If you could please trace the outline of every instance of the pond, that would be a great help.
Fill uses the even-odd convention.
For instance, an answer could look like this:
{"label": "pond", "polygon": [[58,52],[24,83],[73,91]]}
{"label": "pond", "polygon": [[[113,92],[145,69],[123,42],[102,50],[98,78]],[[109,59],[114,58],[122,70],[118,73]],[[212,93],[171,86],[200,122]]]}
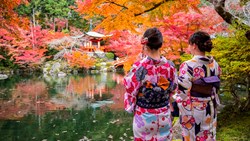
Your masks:
{"label": "pond", "polygon": [[92,140],[96,141],[111,140],[132,140],[132,115],[126,113],[123,109],[123,100],[124,88],[122,82],[123,78],[123,74],[113,73],[101,73],[103,74],[73,75],[61,78],[57,77],[34,75],[25,75],[23,76],[15,75],[5,80],[0,80],[0,140],[7,141],[65,141]]}

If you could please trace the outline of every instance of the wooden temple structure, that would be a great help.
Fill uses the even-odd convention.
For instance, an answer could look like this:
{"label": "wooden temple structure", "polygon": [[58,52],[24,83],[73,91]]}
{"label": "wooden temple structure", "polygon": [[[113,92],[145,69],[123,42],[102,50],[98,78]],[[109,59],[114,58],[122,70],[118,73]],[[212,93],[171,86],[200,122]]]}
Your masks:
{"label": "wooden temple structure", "polygon": [[96,32],[92,31],[88,31],[90,32],[87,32],[82,35],[75,37],[73,38],[85,38],[82,41],[82,46],[80,47],[81,49],[82,50],[90,52],[93,52],[97,50],[102,51],[103,51],[106,49],[101,46],[101,41],[105,38],[113,36],[111,35],[106,35]]}

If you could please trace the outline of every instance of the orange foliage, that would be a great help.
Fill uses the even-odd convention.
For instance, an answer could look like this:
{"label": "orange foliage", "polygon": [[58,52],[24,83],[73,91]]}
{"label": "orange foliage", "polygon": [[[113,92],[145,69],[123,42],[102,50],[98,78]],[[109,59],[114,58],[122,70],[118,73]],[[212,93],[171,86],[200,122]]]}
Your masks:
{"label": "orange foliage", "polygon": [[94,59],[90,57],[86,54],[79,51],[72,51],[72,53],[71,54],[67,54],[64,56],[67,60],[70,66],[71,65],[72,67],[83,68],[89,68],[93,66],[95,62],[95,59]]}
{"label": "orange foliage", "polygon": [[107,31],[116,30],[130,30],[136,32],[136,27],[142,24],[145,26],[152,26],[151,22],[157,18],[161,18],[165,15],[167,15],[181,11],[188,11],[188,8],[193,7],[196,9],[197,4],[199,4],[200,0],[174,0],[176,1],[168,0],[164,1],[156,0],[138,0],[134,1],[128,0],[118,0],[114,1],[98,0],[79,0],[76,1],[77,5],[76,11],[80,12],[81,14],[85,15],[84,18],[89,19],[96,17],[104,17],[97,26],[97,29],[103,28]]}
{"label": "orange foliage", "polygon": [[17,14],[14,10],[17,6],[23,3],[27,3],[27,0],[1,0],[0,9],[1,12],[0,17],[0,28],[4,28],[9,30],[7,31],[13,32],[13,34],[16,34],[15,30],[19,27],[26,28],[28,27],[29,23],[29,22],[28,18],[20,17]]}

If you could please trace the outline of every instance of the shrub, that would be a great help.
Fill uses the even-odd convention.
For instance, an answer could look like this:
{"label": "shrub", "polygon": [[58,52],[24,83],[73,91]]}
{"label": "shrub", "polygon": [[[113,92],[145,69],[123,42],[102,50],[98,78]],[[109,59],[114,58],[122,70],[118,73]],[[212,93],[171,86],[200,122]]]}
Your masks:
{"label": "shrub", "polygon": [[114,53],[110,52],[108,52],[107,54],[106,52],[106,57],[109,59],[114,59]]}

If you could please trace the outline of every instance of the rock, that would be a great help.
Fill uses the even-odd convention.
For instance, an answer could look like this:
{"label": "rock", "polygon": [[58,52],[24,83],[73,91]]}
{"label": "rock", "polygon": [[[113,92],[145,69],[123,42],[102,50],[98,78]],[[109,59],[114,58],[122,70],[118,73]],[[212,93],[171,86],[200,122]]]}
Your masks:
{"label": "rock", "polygon": [[48,74],[48,68],[43,68],[43,74]]}
{"label": "rock", "polygon": [[58,77],[65,77],[67,74],[63,72],[59,72],[58,75]]}
{"label": "rock", "polygon": [[108,69],[106,68],[104,68],[99,71],[103,72],[107,72]]}
{"label": "rock", "polygon": [[4,74],[0,74],[0,80],[3,80],[8,78],[8,75]]}
{"label": "rock", "polygon": [[49,63],[46,63],[45,66],[45,68],[47,68],[51,66]]}
{"label": "rock", "polygon": [[91,70],[90,73],[93,74],[98,74],[100,72],[97,70]]}
{"label": "rock", "polygon": [[102,66],[106,66],[108,64],[105,62],[101,62],[100,65]]}
{"label": "rock", "polygon": [[78,74],[78,70],[73,70],[73,74],[75,75]]}

